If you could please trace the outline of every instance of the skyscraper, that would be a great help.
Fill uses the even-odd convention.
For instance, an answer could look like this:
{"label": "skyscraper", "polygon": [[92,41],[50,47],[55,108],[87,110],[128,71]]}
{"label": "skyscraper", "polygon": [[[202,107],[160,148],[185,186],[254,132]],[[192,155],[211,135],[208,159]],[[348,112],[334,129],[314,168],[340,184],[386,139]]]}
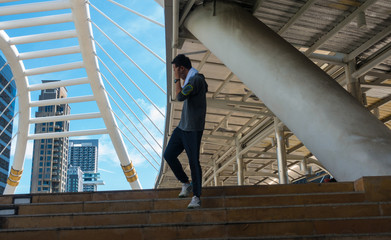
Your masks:
{"label": "skyscraper", "polygon": [[9,169],[10,155],[11,146],[10,142],[12,138],[13,121],[12,121],[14,114],[15,103],[14,99],[16,95],[16,88],[15,81],[11,81],[13,77],[12,71],[11,70],[2,57],[0,57],[0,111],[1,115],[0,120],[0,171],[0,194],[3,194],[7,181],[8,173]]}
{"label": "skyscraper", "polygon": [[83,173],[80,167],[75,167],[71,165],[68,167],[67,186],[67,192],[82,192],[83,190]]}
{"label": "skyscraper", "polygon": [[99,144],[97,139],[87,139],[83,140],[69,140],[69,166],[80,167],[83,172],[83,191],[86,192],[93,191],[97,191],[97,186],[105,184],[100,179],[100,174],[96,171],[98,171],[98,146]]}
{"label": "skyscraper", "polygon": [[[68,164],[68,137],[64,138],[54,138],[34,140],[33,159],[31,179],[31,193],[47,193],[64,192],[66,191],[66,187]],[[59,105],[52,105],[39,107],[35,115],[36,118],[42,117],[64,115],[70,114],[70,108],[68,104],[63,104]],[[69,121],[63,121],[59,122],[52,122],[35,124],[35,133],[40,133],[61,132],[69,130]],[[53,89],[48,89],[42,90],[38,100],[43,100],[63,98],[67,98],[67,90],[63,87]],[[52,81],[42,81],[43,83]]]}

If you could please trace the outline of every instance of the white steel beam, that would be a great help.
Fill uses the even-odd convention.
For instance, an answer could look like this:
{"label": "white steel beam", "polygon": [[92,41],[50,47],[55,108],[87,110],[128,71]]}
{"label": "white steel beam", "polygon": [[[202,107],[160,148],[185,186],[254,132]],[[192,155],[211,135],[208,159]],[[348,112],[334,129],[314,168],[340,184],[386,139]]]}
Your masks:
{"label": "white steel beam", "polygon": [[[245,155],[244,160],[264,160],[277,159],[277,153],[271,152],[269,152],[255,151],[252,150],[247,153],[257,154],[260,156],[252,157],[246,156]],[[286,154],[286,159],[289,161],[293,161],[302,160],[306,158],[305,156],[293,154]]]}
{"label": "white steel beam", "polygon": [[43,74],[57,72],[70,70],[82,68],[84,67],[84,62],[71,62],[73,63],[69,63],[51,66],[42,67],[31,69],[26,69],[25,71],[25,75],[28,76]]}
{"label": "white steel beam", "polygon": [[[391,171],[391,163],[389,159],[391,152],[391,131],[382,122],[377,119],[328,75],[310,60],[255,17],[236,5],[217,1],[217,7],[213,9],[213,3],[208,3],[203,6],[199,6],[189,14],[184,26],[196,37],[258,96],[276,116],[284,122],[287,126],[323,164],[338,179],[342,181],[352,181],[363,176],[388,175]],[[227,24],[226,19],[230,19],[234,24]],[[361,6],[366,6],[371,1],[367,1]],[[262,78],[259,78],[259,72],[262,72]],[[321,133],[319,129],[328,129]],[[225,39],[219,42],[215,39]],[[215,16],[211,13],[217,11]]]}
{"label": "white steel beam", "polygon": [[36,2],[37,3],[22,4],[6,6],[0,7],[0,16],[12,15],[29,13],[46,11],[59,10],[63,9],[70,8],[70,5],[68,0],[58,0],[56,1]]}
{"label": "white steel beam", "polygon": [[378,89],[385,90],[389,90],[390,92],[391,88],[391,84],[384,84],[368,83],[364,83],[360,84],[362,86],[360,87],[369,88]]}
{"label": "white steel beam", "polygon": [[32,124],[42,123],[47,122],[56,122],[63,121],[78,120],[91,119],[96,118],[100,118],[102,117],[101,113],[85,113],[83,114],[78,114],[64,115],[54,116],[42,117],[34,118],[30,119],[29,123]]}
{"label": "white steel beam", "polygon": [[89,83],[89,79],[87,78],[80,78],[76,79],[65,80],[50,82],[39,84],[30,85],[28,88],[29,91],[35,91],[47,89],[52,89],[69,86],[79,85],[83,84],[87,84]]}
{"label": "white steel beam", "polygon": [[[229,101],[213,99],[207,99],[207,107],[209,108],[213,108],[222,109],[235,112],[239,112],[243,113],[254,114],[261,116],[275,116],[269,111],[266,112],[267,108],[257,110],[256,108],[263,107],[265,106],[263,104],[255,103],[251,103],[235,101]],[[247,107],[247,109],[245,108],[240,108],[239,106]],[[249,107],[253,107],[255,109],[249,109]]]}
{"label": "white steel beam", "polygon": [[69,38],[73,38],[77,37],[77,34],[75,30],[69,30],[65,31],[55,32],[30,35],[15,37],[9,39],[9,43],[10,45],[14,45],[32,43],[39,42],[56,40]]}
{"label": "white steel beam", "polygon": [[208,50],[207,50],[201,61],[199,63],[196,69],[197,69],[200,73],[203,66],[204,66],[207,60],[211,54],[212,53]]}
{"label": "white steel beam", "polygon": [[329,39],[332,37],[337,33],[344,27],[349,23],[354,20],[357,16],[367,8],[377,1],[378,0],[367,0],[362,3],[360,7],[359,7],[352,13],[348,16],[341,22],[335,26],[332,30],[328,31],[328,33],[324,35],[309,48],[304,54],[308,56],[312,53]]}
{"label": "white steel beam", "polygon": [[[218,135],[204,134],[203,135],[203,139],[206,138],[212,138],[220,140],[231,141],[235,140],[234,139],[233,137]],[[225,145],[228,143],[222,143]]]}
{"label": "white steel beam", "polygon": [[227,76],[223,82],[224,83],[221,83],[217,90],[214,92],[212,97],[213,99],[217,97],[218,93],[219,95],[220,93],[229,82],[230,82],[234,75],[231,71],[228,76]]}
{"label": "white steel beam", "polygon": [[69,97],[65,98],[52,99],[35,101],[31,101],[29,105],[31,107],[39,107],[44,106],[57,105],[75,103],[86,102],[91,101],[95,101],[95,97],[92,95],[88,95],[90,96]]}
{"label": "white steel beam", "polygon": [[[270,177],[278,179],[279,178],[278,175],[273,173],[269,172],[262,170],[264,171],[256,171],[258,172],[250,171],[245,171],[246,178],[247,177],[253,177],[257,178]],[[226,175],[222,174],[224,175],[218,175],[221,177],[235,177],[234,175],[230,175],[224,174]]]}
{"label": "white steel beam", "polygon": [[0,22],[0,29],[6,30],[9,29],[21,28],[37,26],[61,23],[72,22],[72,14],[60,14],[58,15],[54,15],[41,17],[26,19],[13,20],[9,21]]}
{"label": "white steel beam", "polygon": [[[85,64],[85,68],[88,76],[91,81],[91,87],[95,97],[96,97],[96,101],[109,134],[119,159],[126,175],[127,173],[125,169],[132,167],[132,162],[130,159],[121,134],[118,129],[118,126],[111,109],[110,103],[107,95],[102,86],[104,86],[100,75],[98,71],[99,67],[97,57],[92,53],[96,53],[95,45],[92,40],[92,25],[91,27],[89,8],[88,10],[86,1],[82,0],[70,0],[71,3],[75,21],[75,27],[77,31],[79,40],[81,46],[82,54]],[[132,181],[128,181],[133,190],[134,189],[140,189],[141,185],[138,178],[131,178]]]}
{"label": "white steel beam", "polygon": [[34,59],[38,58],[42,58],[56,56],[71,54],[80,53],[80,46],[73,46],[69,47],[66,47],[62,48],[52,49],[37,51],[30,52],[20,53],[19,58],[19,60]]}
{"label": "white steel beam", "polygon": [[[274,125],[270,125],[270,126],[256,136],[247,143],[246,142],[246,146],[240,150],[237,154],[241,155],[244,154],[253,147],[257,144],[262,140],[272,134],[274,130]],[[227,160],[224,163],[216,172],[216,174],[219,174],[220,173],[230,165],[236,159],[236,155],[232,157],[231,157]],[[213,176],[211,176],[204,181],[203,185],[206,186],[209,182],[213,180]]]}
{"label": "white steel beam", "polygon": [[60,132],[54,132],[46,133],[32,134],[28,136],[28,139],[31,140],[41,139],[54,138],[59,138],[68,137],[81,136],[94,135],[98,135],[107,134],[109,130],[105,129],[94,129],[92,130],[82,130],[78,131]]}
{"label": "white steel beam", "polygon": [[[18,92],[19,97],[18,101],[19,107],[18,133],[17,135],[16,146],[18,146],[18,151],[16,151],[14,156],[14,160],[12,164],[12,169],[18,172],[23,171],[24,161],[26,152],[27,144],[27,138],[29,131],[29,127],[30,109],[28,104],[30,100],[30,94],[28,90],[28,80],[24,73],[24,66],[23,62],[18,60],[17,57],[19,53],[15,46],[9,45],[9,38],[5,31],[0,30],[0,48],[2,52],[6,58],[12,70]],[[4,194],[13,194],[18,184],[14,182],[9,185],[7,181],[7,185],[4,191]]]}

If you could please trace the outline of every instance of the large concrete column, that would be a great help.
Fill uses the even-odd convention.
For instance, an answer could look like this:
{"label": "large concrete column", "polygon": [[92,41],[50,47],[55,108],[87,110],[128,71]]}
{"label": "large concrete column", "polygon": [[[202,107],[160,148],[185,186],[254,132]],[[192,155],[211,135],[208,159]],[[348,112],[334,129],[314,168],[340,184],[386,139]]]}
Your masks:
{"label": "large concrete column", "polygon": [[200,5],[190,13],[185,22],[185,27],[195,36],[234,72],[295,134],[333,175],[338,180],[356,180],[362,176],[391,174],[391,131],[368,111],[364,107],[329,76],[291,45],[248,12],[235,5],[217,2],[215,17],[212,4]]}

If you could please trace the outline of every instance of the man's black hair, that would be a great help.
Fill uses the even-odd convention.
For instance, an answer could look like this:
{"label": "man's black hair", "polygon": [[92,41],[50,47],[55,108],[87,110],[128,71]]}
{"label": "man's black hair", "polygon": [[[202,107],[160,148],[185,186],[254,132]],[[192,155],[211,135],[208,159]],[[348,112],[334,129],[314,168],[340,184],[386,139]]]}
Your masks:
{"label": "man's black hair", "polygon": [[180,54],[176,56],[171,63],[171,64],[175,64],[178,67],[182,66],[186,68],[187,69],[191,69],[192,67],[190,59],[183,54]]}

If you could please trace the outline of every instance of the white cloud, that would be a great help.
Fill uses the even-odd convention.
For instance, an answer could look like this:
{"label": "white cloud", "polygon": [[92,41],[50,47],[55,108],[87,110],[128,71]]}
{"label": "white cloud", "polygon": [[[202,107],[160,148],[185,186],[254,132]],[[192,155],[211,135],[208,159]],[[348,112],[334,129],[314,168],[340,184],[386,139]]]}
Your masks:
{"label": "white cloud", "polygon": [[[159,108],[158,109],[150,103],[145,101],[145,100],[139,98],[138,100],[137,98],[137,102],[140,106],[146,110],[147,114],[149,117],[161,131],[163,128],[164,130],[165,118],[162,114],[166,115],[166,108],[157,106]],[[148,125],[152,125],[147,117],[144,117],[143,122]]]}
{"label": "white cloud", "polygon": [[111,163],[114,167],[114,165],[117,166],[120,164],[117,154],[114,148],[110,138],[109,135],[102,135],[99,139],[99,161]]}
{"label": "white cloud", "polygon": [[115,172],[108,170],[100,168],[97,169],[102,172],[106,172],[111,174],[115,174]]}

